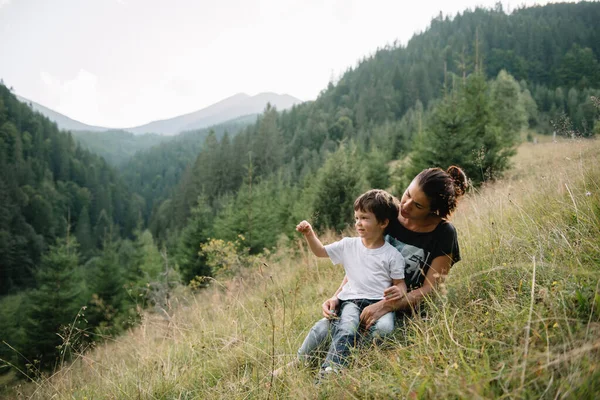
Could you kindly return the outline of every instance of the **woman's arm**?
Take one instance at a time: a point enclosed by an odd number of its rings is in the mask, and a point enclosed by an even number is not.
[[[448,274],[452,263],[452,255],[448,256],[439,256],[434,259],[425,277],[424,283],[422,287],[408,292],[405,296],[398,300],[390,300],[384,299],[365,308],[361,314],[360,318],[363,325],[368,329],[380,318],[388,312],[399,310],[410,310],[417,306],[422,300],[436,290],[440,282],[442,282]],[[384,296],[389,291],[394,291],[393,286],[384,292]]]
[[[416,306],[427,296],[436,290],[439,284],[445,279],[449,272],[452,262],[452,256],[440,256],[434,259],[425,277],[424,283],[422,287],[409,292],[405,298],[400,300],[397,304],[395,310],[405,310],[407,311],[412,309]]]
[[[339,304],[339,300],[337,296],[341,291],[349,279],[345,275],[343,280],[339,287],[331,298],[327,299],[322,305],[322,312],[324,317],[330,319],[336,318],[335,310],[336,310]],[[331,310],[334,310],[334,313],[331,313]]]

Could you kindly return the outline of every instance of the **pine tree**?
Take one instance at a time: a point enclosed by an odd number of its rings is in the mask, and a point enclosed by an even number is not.
[[[190,218],[188,223],[183,230],[179,238],[179,242],[176,255],[177,262],[184,282],[188,282],[197,276],[211,276],[210,266],[206,265],[206,260],[200,253],[200,245],[206,242],[210,237],[213,218],[212,209],[208,206],[206,197],[202,197],[198,199],[197,206],[192,209]]]
[[[80,246],[81,252],[84,256],[87,254],[96,247],[94,241],[94,239],[92,235],[91,226],[89,215],[89,210],[87,206],[84,206],[81,211],[79,216],[77,220],[77,223],[75,231],[75,235]]]
[[[253,139],[252,146],[252,151],[254,156],[255,176],[265,176],[277,170],[281,165],[283,161],[284,149],[283,137],[277,123],[277,110],[268,103],[261,118],[259,119],[257,132]]]
[[[125,271],[121,265],[117,249],[117,243],[111,241],[108,237],[103,246],[101,254],[90,262],[92,268],[93,274],[90,278],[89,284],[91,295],[91,306],[88,311],[87,318],[91,326],[101,327],[104,334],[110,332],[115,332],[119,330],[115,324],[115,320],[121,311],[125,297]]]
[[[387,162],[389,161],[385,156],[384,152],[380,150],[376,147],[372,146],[369,152],[365,153],[361,158],[363,158],[364,169],[365,177],[369,187],[374,188],[387,189],[390,183],[390,179],[389,168]]]
[[[85,301],[82,297],[83,279],[78,267],[79,260],[77,250],[77,243],[73,237],[67,236],[66,239],[59,239],[42,258],[40,267],[36,273],[37,289],[33,291],[29,299],[30,305],[26,326],[28,346],[23,352],[30,361],[39,360],[43,369],[53,368],[56,357],[60,354],[59,347],[67,338],[60,338],[61,328],[74,323],[78,315],[78,311],[85,305]]]
[[[520,102],[522,106],[526,113],[527,125],[529,128],[533,128],[537,127],[539,120],[538,122],[539,115],[538,106],[535,101],[532,97],[530,92],[528,89],[524,89],[522,93],[521,92]]]
[[[136,279],[139,285],[146,285],[151,282],[159,280],[159,276],[163,270],[163,261],[154,241],[152,235],[147,229],[142,232],[138,233],[135,243],[137,258],[135,263],[137,267],[136,270]]]
[[[164,309],[167,305],[169,294],[169,290],[180,283],[181,279],[179,274],[171,264],[165,248],[160,251],[157,247],[150,231],[146,230],[138,234],[135,243],[135,252],[134,261],[132,268],[129,272],[130,280],[129,291],[132,297],[141,301],[137,305],[150,305],[160,307]]]
[[[476,184],[486,180],[498,178],[508,166],[509,159],[515,152],[516,130],[524,121],[524,112],[518,108],[519,100],[518,84],[515,91],[512,82],[508,82],[514,101],[512,108],[507,105],[497,105],[499,114],[494,114],[493,101],[484,77],[480,74],[471,74],[466,79],[465,85],[460,87],[448,96],[434,108],[426,131],[416,139],[409,167],[404,174],[409,180],[423,169],[434,166],[444,168],[453,165],[458,165],[464,169],[467,175]]]
[[[496,119],[495,124],[500,127],[508,145],[516,142],[517,136],[525,125],[527,116],[521,100],[521,95],[520,86],[513,77],[503,69],[491,85],[490,95],[491,99],[491,106]]]
[[[471,176],[478,170],[467,168],[468,160],[472,158],[476,147],[476,143],[466,138],[467,134],[467,124],[466,117],[462,111],[459,93],[453,93],[435,107],[431,116],[429,125],[422,134],[417,136],[410,157],[410,164],[403,174],[405,178],[401,186],[406,186],[415,175],[425,168],[434,167],[446,167],[453,164],[458,165],[466,169],[467,176]]]
[[[356,161],[356,148],[352,145],[341,145],[339,150],[329,156],[323,166],[317,173],[312,191],[313,224],[317,230],[327,227],[340,231],[344,229],[351,223],[353,215],[353,203],[356,198],[366,186],[360,167]]]

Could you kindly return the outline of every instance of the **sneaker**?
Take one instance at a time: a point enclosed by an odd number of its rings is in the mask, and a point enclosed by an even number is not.
[[[321,369],[318,374],[315,382],[318,386],[322,381],[329,379],[329,377],[339,374],[339,369],[329,366],[326,367]]]

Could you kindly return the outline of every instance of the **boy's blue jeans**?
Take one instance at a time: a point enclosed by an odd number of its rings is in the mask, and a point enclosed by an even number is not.
[[[362,300],[343,301],[340,307],[339,319],[331,320],[324,318],[318,321],[311,329],[298,351],[298,357],[302,362],[310,361],[317,351],[323,350],[327,343],[332,339],[324,362],[321,367],[339,367],[344,365],[352,347],[360,340],[359,334],[360,314],[365,307],[377,301],[366,300]],[[370,329],[367,334],[374,339],[382,338],[393,332],[395,315],[393,311],[381,317]]]

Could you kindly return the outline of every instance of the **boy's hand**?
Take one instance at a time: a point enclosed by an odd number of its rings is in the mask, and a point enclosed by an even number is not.
[[[296,227],[296,229],[297,231],[302,233],[306,236],[314,233],[310,224],[310,223],[305,220],[301,221]]]
[[[303,234],[312,252],[312,253],[318,257],[328,257],[327,251],[314,232],[310,224],[305,220],[296,225],[296,230]]]
[[[395,301],[399,300],[405,296],[406,294],[406,290],[395,285],[384,290],[384,294],[385,300],[390,301]]]
[[[328,319],[335,319],[339,318],[336,312],[337,308],[339,304],[339,299],[335,296],[329,299],[328,299],[322,304],[322,308],[323,316]]]

